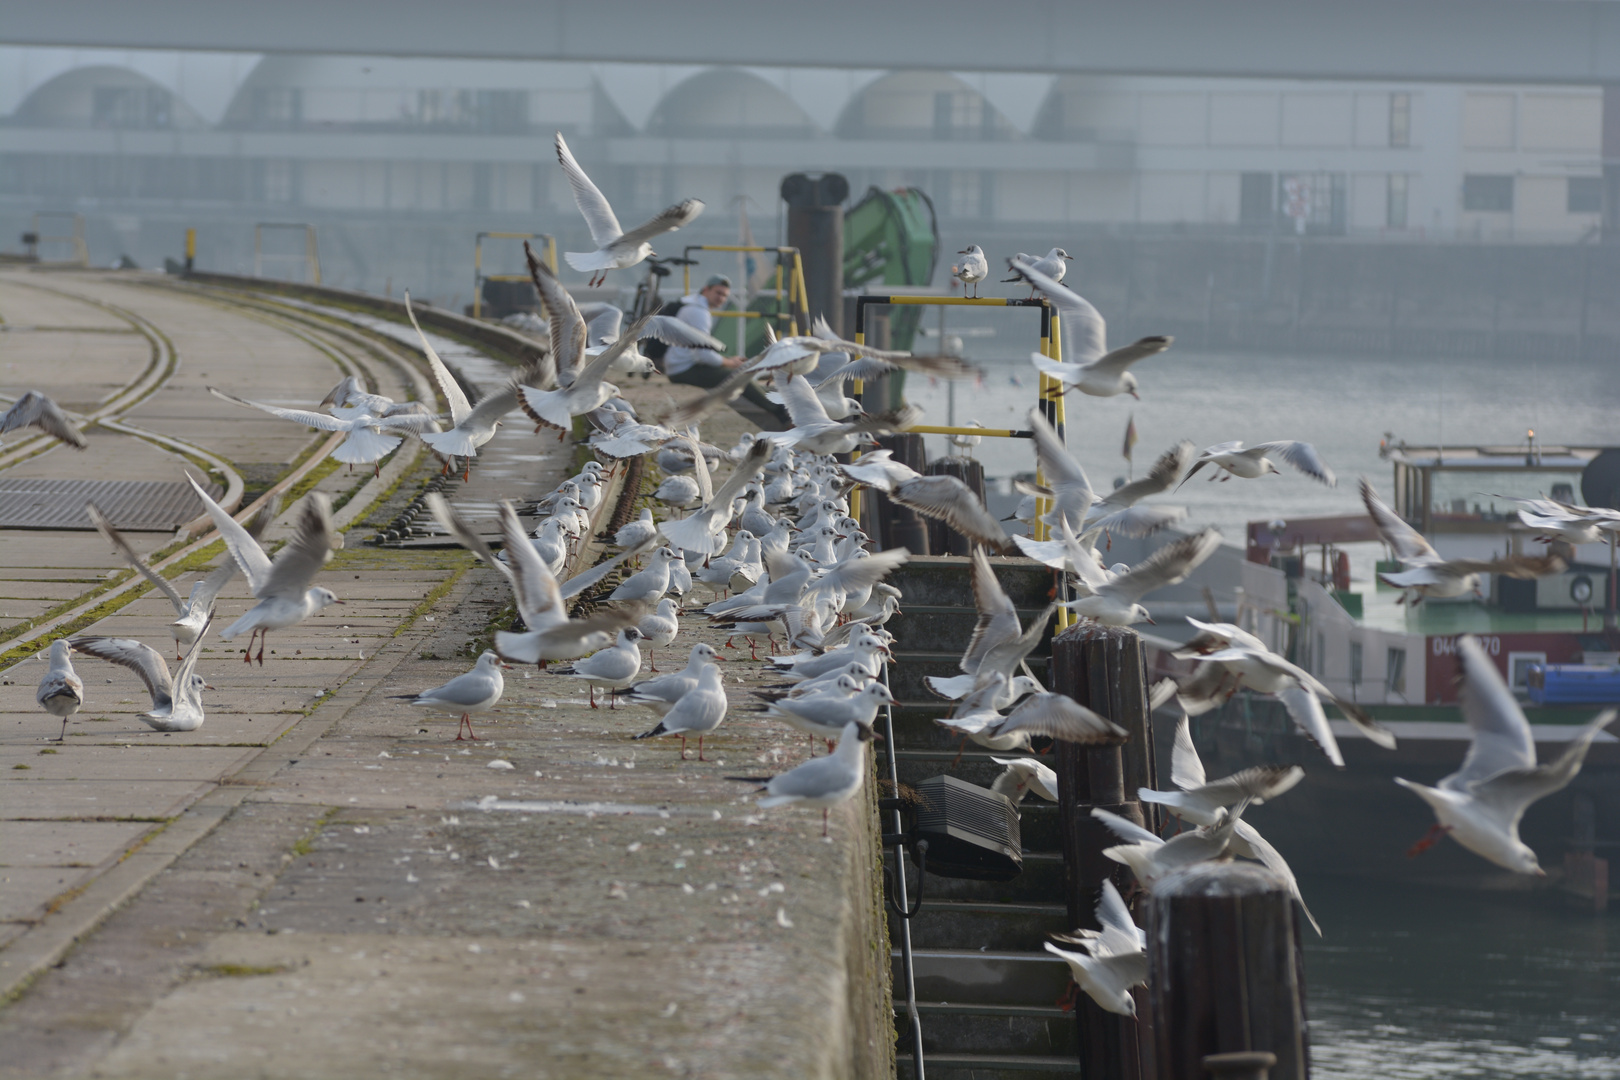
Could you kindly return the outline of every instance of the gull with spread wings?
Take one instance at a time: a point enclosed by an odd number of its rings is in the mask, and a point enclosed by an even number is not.
[[[598,248],[591,252],[565,252],[565,259],[574,270],[591,273],[590,286],[601,284],[609,271],[631,267],[656,254],[649,243],[652,239],[687,225],[701,214],[705,204],[698,199],[686,199],[667,208],[647,222],[628,232],[624,231],[608,202],[573,156],[562,134],[558,132],[555,138],[556,154],[573,190],[576,203]]]
[[[201,695],[203,689],[212,689],[194,669],[202,647],[203,636],[200,632],[185,657],[172,676],[164,658],[157,651],[134,639],[93,636],[75,637],[68,642],[74,651],[104,659],[133,671],[142,679],[151,697],[152,708],[140,718],[155,730],[167,732],[194,731],[201,727],[205,719]]]
[[[482,397],[474,406],[420,328],[407,291],[404,299],[405,309],[416,332],[432,373],[449,407],[454,427],[444,432],[430,431],[418,432],[418,437],[445,460],[444,472],[448,473],[455,458],[460,457],[464,463],[464,480],[470,479],[470,463],[479,448],[490,440],[501,423],[501,418],[518,405],[520,383],[516,379]],[[533,379],[533,373],[524,373],[520,378]]]
[[[81,431],[68,419],[54,400],[36,391],[30,390],[22,394],[0,418],[0,434],[25,428],[34,428],[80,450],[88,448],[88,441]]]
[[[1336,486],[1336,478],[1332,470],[1323,462],[1312,444],[1298,441],[1277,440],[1246,447],[1240,439],[1211,446],[1201,452],[1180,483],[1184,484],[1206,465],[1214,465],[1219,471],[1218,478],[1224,482],[1234,477],[1252,479],[1281,471],[1269,455],[1274,455],[1306,476],[1330,487]],[[1212,473],[1211,481],[1218,476]]]
[[[1168,336],[1150,336],[1110,352],[1106,343],[1106,322],[1092,304],[1029,263],[1015,258],[1007,261],[1012,272],[1045,295],[1056,309],[1061,320],[1064,351],[1072,359],[1059,362],[1037,353],[1032,354],[1032,361],[1038,370],[1064,384],[1064,393],[1076,388],[1086,395],[1105,397],[1127,394],[1139,400],[1138,381],[1129,368],[1139,361],[1166,350],[1174,340]]]
[[[285,408],[242,399],[211,386],[207,390],[218,398],[240,406],[256,409],[277,417],[322,431],[346,433],[345,439],[329,455],[335,460],[349,465],[351,472],[355,464],[374,464],[374,474],[380,475],[380,460],[399,446],[403,438],[389,433],[395,431],[414,434],[440,431],[439,425],[433,416],[414,412],[405,412],[385,417],[344,409],[352,415],[344,417],[313,411]]]

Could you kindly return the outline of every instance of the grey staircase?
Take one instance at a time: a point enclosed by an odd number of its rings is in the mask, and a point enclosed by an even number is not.
[[[927,877],[921,911],[911,922],[915,979],[927,1074],[931,1080],[1030,1080],[1079,1074],[1075,1015],[1057,1006],[1071,982],[1067,966],[1042,948],[1048,932],[1067,930],[1055,806],[1029,796],[1020,807],[1025,870],[1006,883]],[[897,638],[889,677],[898,704],[894,712],[896,756],[901,783],[910,784],[944,773],[986,787],[1001,770],[990,754],[933,723],[950,706],[923,686],[924,675],[959,675],[958,662],[969,641],[976,617],[965,557],[915,557],[888,579],[902,591],[902,614],[887,624]],[[1050,603],[1053,573],[1033,560],[992,558],[995,573],[1026,624]],[[900,1077],[913,1075],[903,997],[897,990]],[[1045,642],[1029,660],[1033,671],[1045,680],[1048,650]],[[897,988],[903,986],[899,949],[893,955]],[[898,934],[898,919],[891,913],[891,934]]]

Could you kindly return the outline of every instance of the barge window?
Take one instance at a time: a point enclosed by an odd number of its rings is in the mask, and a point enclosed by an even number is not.
[[[1405,667],[1406,653],[1404,649],[1391,648],[1387,650],[1386,665],[1385,688],[1386,692],[1404,696],[1406,691]]]

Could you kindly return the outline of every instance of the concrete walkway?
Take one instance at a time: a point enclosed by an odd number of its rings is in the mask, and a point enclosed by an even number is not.
[[[383,551],[358,544],[372,529],[358,527],[319,579],[348,602],[272,639],[264,668],[244,665],[229,643],[211,641],[198,669],[210,680],[207,723],[197,733],[159,735],[136,720],[146,694],[132,674],[86,657],[77,662],[91,702],[58,748],[55,721],[33,705],[37,660],[6,670],[0,690],[0,985],[13,995],[0,1014],[0,1076],[872,1076],[890,1071],[886,940],[872,876],[878,854],[860,801],[835,814],[833,842],[823,843],[814,811],[757,812],[748,787],[724,777],[774,773],[802,759],[805,744],[779,725],[734,710],[763,675],[744,649],[728,677],[735,708],[701,762],[679,762],[677,741],[631,742],[656,719],[642,709],[590,710],[573,679],[509,671],[506,698],[472,745],[450,742],[455,721],[420,714],[391,699],[455,676],[509,594],[503,580],[457,551]],[[102,275],[0,276],[0,313],[11,327],[33,322],[34,281],[138,312],[174,341],[181,369],[140,411],[143,421],[243,466],[290,462],[311,441],[301,430],[200,395],[205,381],[260,399],[315,401],[337,381],[335,361],[274,317],[198,293]],[[492,514],[494,497],[544,492],[570,470],[568,448],[532,435],[515,415],[454,499],[469,515]],[[120,566],[95,533],[9,534],[0,589],[22,595],[25,581],[51,582],[56,598]],[[166,601],[145,596],[86,630],[165,643]],[[46,336],[123,340],[99,307],[52,297]],[[112,384],[138,361],[128,340],[91,374]],[[2,337],[5,394],[33,385]],[[232,619],[250,603],[240,577],[222,597],[221,616]],[[334,472],[319,485],[341,498],[365,478]],[[658,379],[628,389],[639,405],[670,396]],[[70,470],[78,463],[56,450],[34,467]],[[734,438],[735,423],[710,425],[710,438]],[[109,470],[127,459],[107,434]],[[720,636],[691,628],[682,646]],[[276,356],[273,385],[254,382]]]

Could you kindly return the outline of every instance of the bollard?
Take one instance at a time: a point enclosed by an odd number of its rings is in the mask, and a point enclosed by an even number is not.
[[[848,198],[849,186],[845,177],[837,173],[825,173],[814,176],[796,173],[783,178],[779,194],[788,205],[787,224],[788,245],[800,249],[804,271],[804,284],[810,317],[824,316],[836,334],[843,332],[843,204]],[[800,333],[810,333],[810,328],[801,326]]]
[[[1213,1055],[1218,1065],[1240,1053],[1276,1055],[1271,1074],[1278,1080],[1304,1080],[1308,1075],[1303,991],[1296,951],[1296,915],[1290,894],[1281,878],[1254,863],[1202,862],[1173,873],[1158,881],[1148,907],[1149,996],[1157,1028],[1155,1052],[1159,1080],[1203,1080]],[[1229,1072],[1216,1075],[1257,1076],[1251,1064],[1247,1073]]]
[[[1275,1066],[1277,1060],[1274,1054],[1267,1052],[1236,1052],[1208,1055],[1202,1060],[1206,1070],[1218,1080],[1268,1080],[1269,1069]]]
[[[1086,749],[1065,741],[1056,745],[1054,767],[1058,777],[1060,839],[1064,857],[1065,892],[1070,928],[1097,928],[1094,911],[1104,879],[1112,878],[1123,895],[1129,896],[1131,883],[1124,868],[1101,854],[1119,840],[1090,814],[1093,807],[1103,808],[1135,822],[1153,827],[1134,795],[1139,786],[1154,786],[1145,661],[1139,636],[1131,629],[1079,624],[1052,640],[1050,680],[1052,690],[1069,696],[1124,727],[1130,735],[1126,744]],[[1099,1080],[1134,1080],[1154,1076],[1154,1032],[1157,1022],[1144,989],[1136,989],[1137,1019],[1111,1014],[1081,994],[1076,1009],[1083,1077]]]

